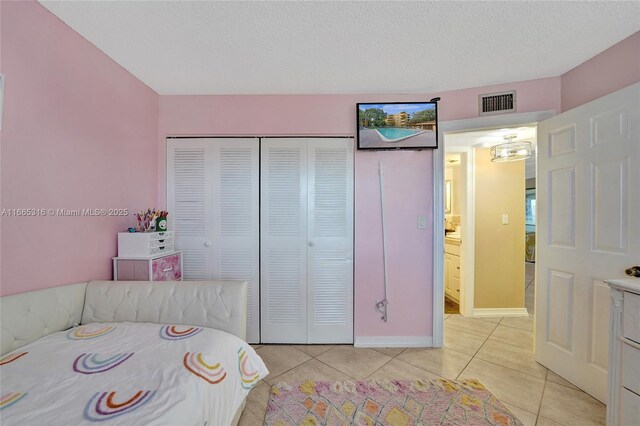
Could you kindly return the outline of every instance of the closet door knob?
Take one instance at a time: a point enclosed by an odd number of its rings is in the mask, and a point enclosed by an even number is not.
[[[213,244],[209,241],[208,241],[204,243],[204,246],[207,247],[211,247],[212,245]]]
[[[311,241],[307,244],[311,247],[314,247],[315,245],[315,243]]]

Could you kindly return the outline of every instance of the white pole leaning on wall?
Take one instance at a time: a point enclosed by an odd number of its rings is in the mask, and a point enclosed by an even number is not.
[[[380,187],[381,218],[382,226],[383,254],[384,287],[384,298],[376,303],[376,308],[382,315],[381,319],[387,322],[387,305],[388,307],[387,292],[388,279],[387,270],[387,248],[385,226],[384,203],[384,176],[382,164],[382,161],[379,161],[378,167]]]

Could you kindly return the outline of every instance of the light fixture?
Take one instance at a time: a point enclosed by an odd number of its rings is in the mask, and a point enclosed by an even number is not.
[[[491,153],[491,162],[502,162],[522,160],[531,157],[531,143],[528,141],[513,141],[518,136],[515,134],[504,135],[504,139],[508,142],[493,146],[490,151]]]

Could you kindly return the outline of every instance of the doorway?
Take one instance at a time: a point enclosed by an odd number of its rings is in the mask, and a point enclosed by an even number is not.
[[[463,300],[463,292],[461,288],[463,265],[461,256],[463,251],[461,245],[462,241],[461,212],[466,209],[466,203],[463,203],[466,193],[466,184],[465,179],[467,162],[465,153],[454,152],[445,154],[444,185],[445,231],[445,262],[444,266],[445,274],[445,314],[460,314]]]
[[[432,322],[433,326],[433,347],[442,347],[444,340],[444,257],[445,228],[444,197],[444,169],[445,149],[434,150],[434,174],[433,178],[434,204],[433,208],[434,226],[434,268],[433,273],[434,293],[433,297],[434,305]],[[445,134],[468,132],[480,129],[497,129],[511,127],[519,127],[525,125],[533,125],[554,115],[555,111],[539,111],[535,112],[512,114],[442,122],[438,126],[438,139],[447,149],[452,148],[445,139]],[[473,308],[465,306],[465,300],[474,300],[473,293],[473,273],[466,277],[462,277],[461,288],[461,309],[464,315],[473,316]],[[473,228],[475,216],[468,214],[466,230],[464,223],[461,223],[462,246],[465,251],[470,247],[474,247],[474,234],[468,231]],[[474,259],[468,257],[462,261],[461,271],[463,276],[465,268],[470,271],[475,270],[473,263]],[[469,201],[473,202],[474,191],[467,191],[465,199],[467,203],[473,205]],[[460,147],[459,151],[467,153],[467,160],[471,161],[472,151],[468,148]]]
[[[525,239],[526,233],[525,221],[527,177],[535,182],[535,163],[536,125],[527,125],[449,133],[445,134],[444,189],[445,220],[444,263],[445,313],[456,313],[454,303],[460,303],[460,314],[476,317],[528,316],[525,306]],[[522,160],[500,162],[491,157],[500,155],[493,147],[505,143],[504,137],[514,135],[516,142],[528,147],[532,157]]]
[[[433,295],[434,305],[432,322],[433,326],[433,347],[442,347],[444,339],[444,210],[444,161],[445,149],[436,149],[433,156],[433,184],[434,202],[433,206],[434,242]],[[484,117],[461,120],[440,122],[438,128],[438,139],[446,147],[445,134],[483,129],[493,129],[507,127],[520,126],[524,124],[534,124],[553,116],[555,111],[538,111],[532,112]],[[469,286],[469,282],[474,277],[470,273],[464,283],[465,299],[474,300],[469,293],[468,288],[473,292],[473,286]],[[467,259],[465,266],[469,271],[474,270],[473,259]],[[473,246],[473,234],[469,233],[466,239],[467,247]],[[468,191],[466,199],[473,198],[473,191]],[[463,239],[466,231],[462,228]]]

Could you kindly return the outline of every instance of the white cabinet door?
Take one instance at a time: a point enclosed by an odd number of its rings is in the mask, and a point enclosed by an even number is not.
[[[452,282],[453,276],[453,255],[449,254],[450,253],[445,253],[445,266],[444,270],[445,274],[445,294],[451,297],[453,296],[453,286]]]
[[[261,331],[262,343],[307,343],[307,290],[306,286],[307,266],[307,152],[306,139],[283,138],[281,139],[269,138],[261,141]]]
[[[259,343],[259,143],[257,138],[185,138],[168,140],[168,177],[167,194],[170,229],[176,231],[175,248],[184,252],[184,279],[242,280],[248,282],[247,319],[247,342]]]
[[[609,326],[609,289],[603,280],[624,277],[625,268],[637,264],[640,251],[640,194],[638,187],[640,175],[640,84],[636,84],[541,122],[538,127],[538,203],[537,208],[538,228],[536,264],[536,360],[600,400],[606,402]]]
[[[308,141],[308,279],[307,303],[308,307],[308,343],[353,343],[353,161],[353,139],[327,139],[315,138]]]
[[[340,138],[264,138],[261,143],[261,313],[262,341],[266,343],[353,343],[353,140]]]
[[[460,256],[453,256],[452,274],[451,285],[451,291],[452,297],[456,302],[460,302]]]

